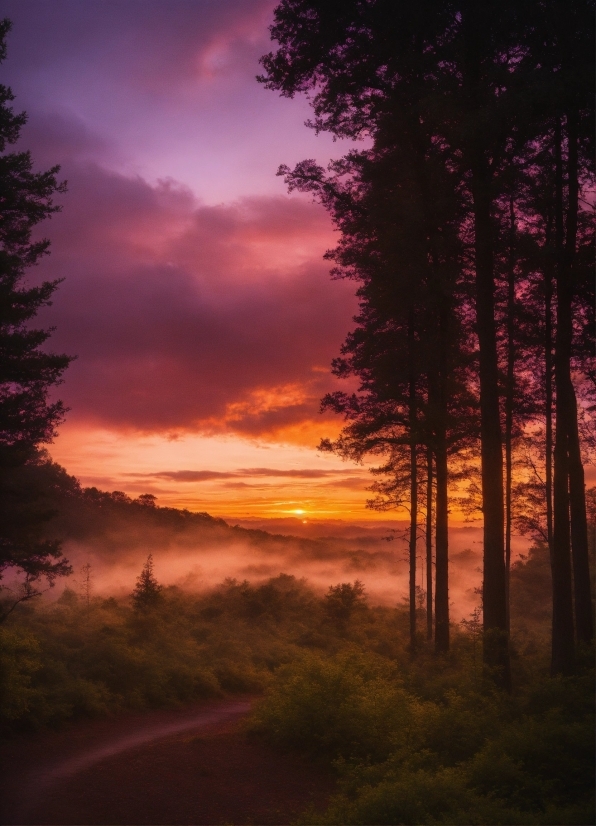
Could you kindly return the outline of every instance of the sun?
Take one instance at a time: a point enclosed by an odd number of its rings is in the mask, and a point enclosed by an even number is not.
[[[291,512],[297,515],[303,515],[307,512],[303,509],[295,509],[291,511]]]

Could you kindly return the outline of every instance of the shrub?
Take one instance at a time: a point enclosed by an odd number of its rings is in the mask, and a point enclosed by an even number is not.
[[[254,726],[278,742],[333,760],[340,775],[341,790],[324,814],[311,812],[304,816],[301,823],[374,824],[584,824],[594,823],[593,780],[594,743],[593,685],[592,674],[553,680],[543,677],[513,697],[475,686],[462,670],[459,691],[430,673],[425,686],[427,700],[421,700],[403,686],[413,681],[385,660],[353,649],[346,649],[332,657],[311,653],[276,672],[266,697],[255,713]],[[416,682],[421,678],[416,665]]]
[[[27,714],[36,701],[38,693],[32,683],[33,676],[42,667],[39,641],[29,632],[23,629],[0,627],[0,670],[2,685],[0,693],[0,715],[5,726],[7,722],[18,720]]]
[[[394,667],[380,657],[348,649],[332,657],[327,657],[317,653],[303,653],[298,660],[279,669],[274,683],[265,700],[260,703],[253,718],[253,726],[278,741],[315,754],[348,759],[372,757],[377,760],[390,753],[407,734],[412,721],[412,703],[400,684]]]

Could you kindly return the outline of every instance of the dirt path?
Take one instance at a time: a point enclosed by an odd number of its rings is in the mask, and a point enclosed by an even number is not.
[[[280,824],[287,823],[310,804],[323,807],[334,785],[332,777],[296,757],[282,753],[246,735],[241,724],[250,708],[250,698],[205,703],[184,710],[153,712],[78,724],[67,730],[15,740],[2,749],[1,824],[102,824]]]

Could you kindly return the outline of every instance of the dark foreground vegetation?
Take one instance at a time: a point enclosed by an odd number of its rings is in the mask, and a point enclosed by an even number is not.
[[[3,729],[7,735],[84,717],[112,714],[127,709],[173,706],[204,698],[233,693],[262,693],[250,725],[256,735],[335,766],[341,788],[327,811],[303,815],[304,823],[419,823],[580,824],[593,822],[593,674],[588,666],[572,677],[549,678],[548,553],[539,546],[512,570],[512,618],[514,693],[508,697],[483,678],[480,625],[476,617],[454,629],[451,653],[439,658],[420,641],[417,659],[411,659],[408,609],[370,606],[359,583],[337,585],[322,597],[293,576],[283,575],[259,584],[229,580],[202,596],[171,588],[160,589],[147,566],[129,600],[85,598],[69,588],[50,606],[32,601],[19,605],[0,629],[5,689],[2,696]]]
[[[256,725],[280,743],[293,745],[334,762],[341,776],[340,791],[325,814],[310,812],[302,820],[306,823],[375,824],[589,824],[595,819],[592,797],[592,682],[589,676],[542,681],[529,679],[513,699],[481,688],[470,665],[468,647],[462,642],[462,650],[453,652],[448,663],[425,663],[425,668],[399,668],[384,658],[349,648],[331,657],[307,652],[297,662],[281,669],[269,695],[256,713]]]

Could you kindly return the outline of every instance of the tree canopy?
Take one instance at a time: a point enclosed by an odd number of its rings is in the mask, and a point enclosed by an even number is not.
[[[323,402],[349,420],[338,442],[324,446],[358,459],[368,452],[386,455],[385,472],[405,481],[409,475],[410,555],[414,567],[421,445],[427,449],[428,492],[436,474],[436,638],[438,651],[449,647],[440,628],[447,627],[448,477],[454,479],[454,461],[479,435],[480,493],[484,529],[483,646],[486,669],[502,687],[509,687],[509,575],[515,503],[514,466],[533,426],[540,422],[545,441],[539,462],[545,469],[543,492],[553,571],[553,672],[572,670],[574,638],[583,643],[592,638],[585,499],[578,416],[577,394],[582,395],[591,369],[581,334],[590,302],[581,262],[588,232],[581,197],[594,175],[592,156],[593,80],[585,68],[593,63],[592,0],[532,0],[500,3],[365,0],[331,3],[320,0],[284,0],[277,7],[270,33],[278,48],[263,57],[263,84],[289,98],[301,92],[309,96],[315,117],[308,125],[340,137],[369,136],[372,149],[352,152],[323,171],[311,160],[282,170],[290,187],[312,192],[326,205],[342,234],[338,248],[327,255],[338,264],[333,274],[357,279],[362,311],[333,368],[338,375],[357,375],[362,383],[359,395],[334,394]],[[391,482],[377,484],[377,492],[397,491]],[[397,445],[410,451],[409,464]]]
[[[43,538],[43,527],[49,517],[44,490],[35,484],[36,474],[31,470],[40,461],[39,447],[51,441],[66,412],[62,401],[50,401],[49,392],[60,380],[72,357],[48,352],[45,345],[53,330],[34,328],[33,322],[40,308],[50,303],[59,281],[35,282],[28,272],[49,250],[49,239],[35,240],[32,232],[40,222],[60,210],[53,197],[65,191],[65,184],[58,181],[59,167],[36,173],[30,151],[7,151],[19,138],[21,129],[26,122],[26,113],[15,114],[11,106],[14,97],[9,87],[0,84],[0,525],[0,576],[8,567],[24,572],[25,580],[18,599],[26,599],[39,593],[38,584],[42,577],[50,583],[70,570],[67,561],[61,556],[60,543]],[[6,37],[10,29],[10,21],[4,19],[0,24],[0,62],[6,57]]]

